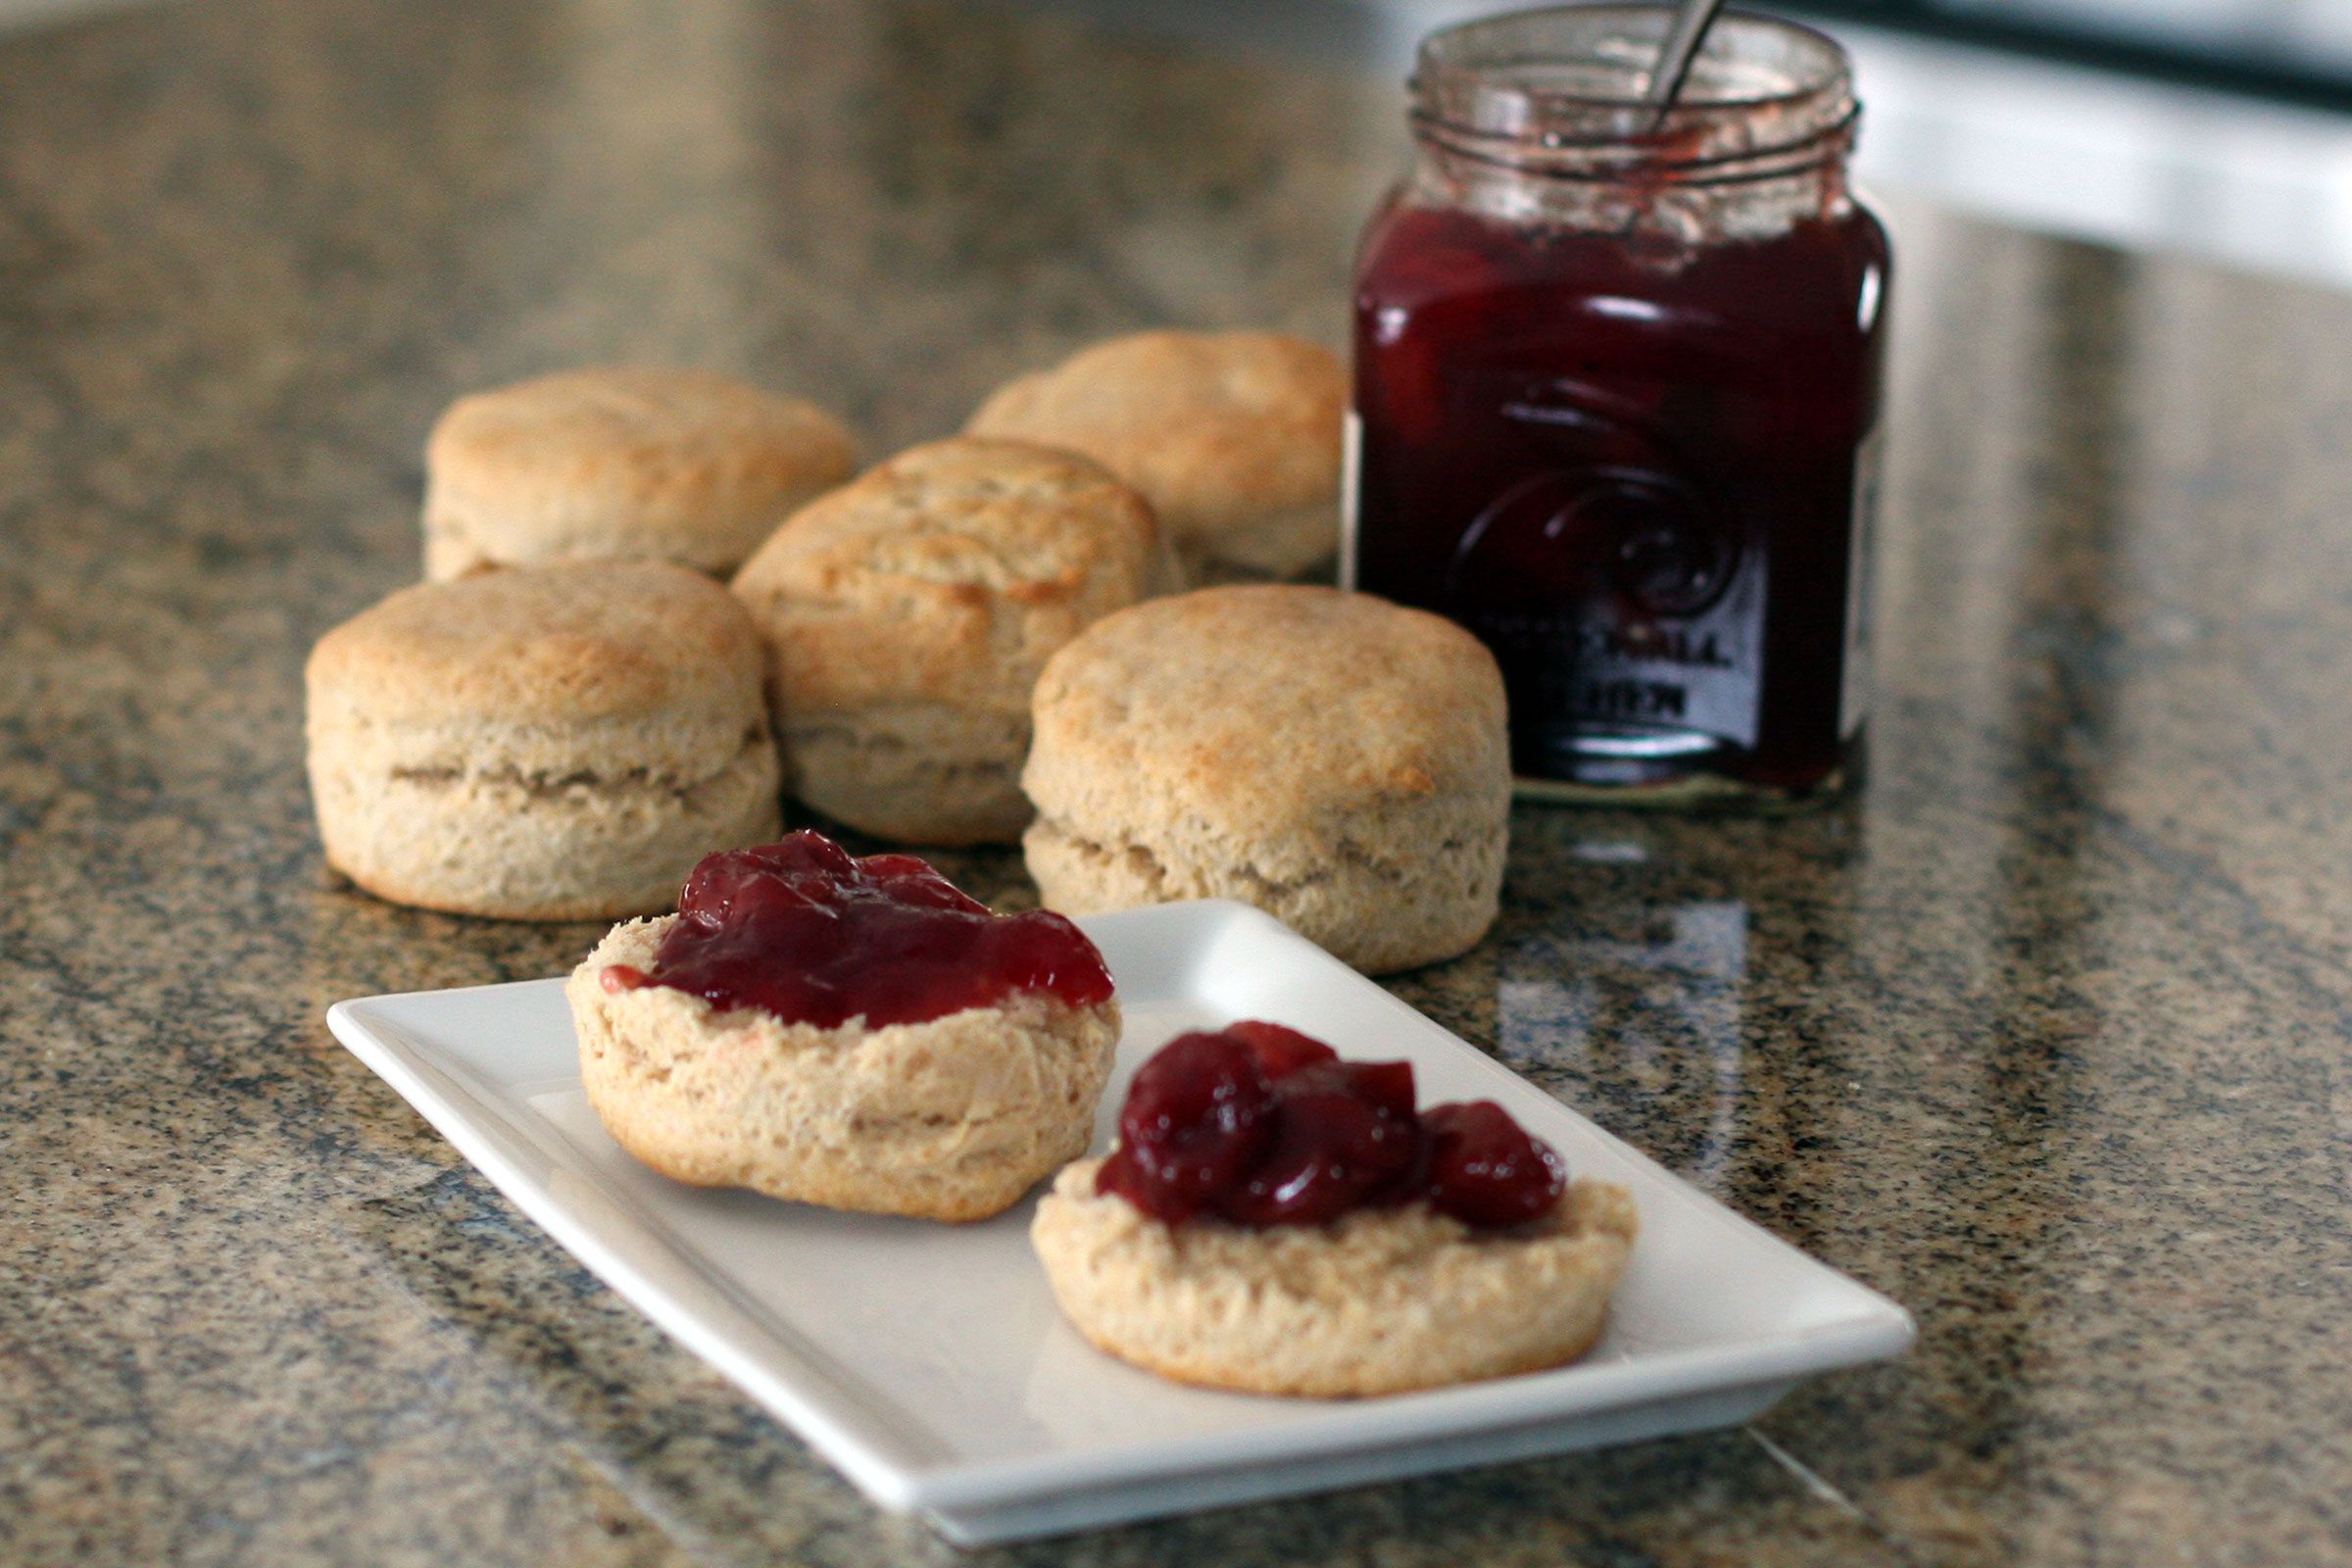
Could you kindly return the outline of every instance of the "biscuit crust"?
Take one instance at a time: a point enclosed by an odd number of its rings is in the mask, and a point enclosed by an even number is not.
[[[1023,839],[1028,866],[1049,907],[1076,915],[1193,898],[1230,897],[1265,909],[1358,968],[1377,974],[1450,957],[1476,944],[1496,916],[1506,846],[1510,784],[1501,675],[1486,647],[1451,622],[1368,596],[1303,586],[1256,585],[1207,589],[1125,610],[1100,622],[1050,661],[1034,693],[1035,738],[1022,779],[1039,816]]]
[[[1039,993],[1018,994],[1002,1007],[969,1009],[928,1022],[868,1030],[856,1018],[834,1030],[785,1022],[756,1007],[719,1011],[699,997],[660,986],[608,994],[599,977],[610,963],[647,967],[675,915],[619,924],[573,972],[565,986],[580,1045],[583,1084],[601,1119],[623,1149],[666,1176],[695,1185],[744,1187],[772,1197],[845,1209],[963,1222],[999,1214],[1088,1145],[1120,1027],[1116,1000],[1080,1009]]]
[[[1480,1234],[1421,1204],[1350,1213],[1327,1226],[1250,1229],[1204,1219],[1173,1227],[1146,1216],[1123,1199],[1095,1193],[1097,1158],[1066,1167],[1034,1216],[1031,1237],[1060,1309],[1089,1341],[1109,1354],[1179,1382],[1255,1394],[1365,1397],[1545,1369],[1575,1360],[1598,1339],[1638,1230],[1637,1210],[1623,1188],[1587,1178],[1573,1182],[1550,1216],[1513,1231]]]
[[[732,584],[769,644],[771,699],[797,795],[821,811],[867,832],[906,842],[950,845],[1015,840],[1032,813],[1016,778],[1029,745],[1029,695],[1047,659],[1100,616],[1176,586],[1174,560],[1146,503],[1091,461],[1025,443],[956,438],[913,448],[797,513],[743,568]]]
[[[855,455],[847,430],[814,406],[705,370],[603,366],[567,370],[461,398],[444,413],[427,439],[424,520],[426,577],[441,581],[495,566],[592,559],[666,561],[717,575],[734,570],[794,508],[852,475]]]
[[[1269,332],[1203,333],[1166,330],[1134,334],[1090,346],[1054,368],[1020,377],[994,392],[970,417],[967,432],[1038,441],[1085,454],[1136,487],[1163,518],[1195,576],[1291,576],[1326,559],[1336,551],[1346,376],[1335,355],[1304,339]]]
[[[703,855],[773,837],[778,827],[778,762],[760,688],[761,645],[739,604],[709,578],[670,564],[594,563],[500,573],[402,590],[324,636],[306,667],[308,770],[327,862],[368,891],[394,902],[469,914],[525,919],[610,918],[670,907],[683,876]]]

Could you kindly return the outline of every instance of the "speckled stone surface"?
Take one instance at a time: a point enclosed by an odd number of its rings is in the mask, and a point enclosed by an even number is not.
[[[300,773],[300,662],[317,633],[416,574],[420,440],[451,395],[562,364],[618,358],[705,364],[820,398],[856,424],[870,456],[951,428],[991,384],[1101,333],[1153,323],[1281,325],[1335,339],[1351,234],[1402,144],[1388,85],[1108,34],[1072,16],[946,4],[285,3],[218,0],[0,43],[0,1561],[44,1564],[948,1563],[956,1555],[918,1524],[878,1516],[801,1445],[572,1265],[324,1033],[336,998],[557,973],[594,933],[450,919],[377,905],[322,876]],[[980,1553],[1017,1564],[2317,1564],[2352,1552],[2352,300],[1996,230],[1895,204],[1901,254],[1875,782],[1856,808],[1781,823],[1523,811],[1500,929],[1464,960],[1396,982],[1398,992],[1771,1229],[1907,1303],[1923,1335],[1904,1362],[1809,1384],[1750,1428]],[[1009,857],[953,861],[987,895],[1019,893]]]

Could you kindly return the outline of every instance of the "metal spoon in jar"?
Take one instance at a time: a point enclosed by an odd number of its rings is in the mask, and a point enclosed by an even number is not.
[[[1649,110],[1648,129],[1653,132],[1660,126],[1679,94],[1708,29],[1720,8],[1723,0],[1680,0],[1649,78],[1644,100]]]

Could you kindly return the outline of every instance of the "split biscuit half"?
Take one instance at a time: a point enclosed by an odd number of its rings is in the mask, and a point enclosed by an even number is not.
[[[1066,1167],[1035,1213],[1031,1239],[1063,1313],[1092,1344],[1120,1359],[1180,1382],[1263,1394],[1322,1396],[1377,1396],[1534,1371],[1574,1361],[1596,1343],[1639,1227],[1633,1200],[1621,1187],[1589,1179],[1573,1182],[1548,1215],[1512,1231],[1477,1232],[1422,1203],[1359,1210],[1325,1225],[1248,1228],[1202,1218],[1172,1226],[1146,1215],[1122,1198],[1094,1191],[1100,1159]]]
[[[617,925],[575,970],[565,986],[580,1045],[583,1084],[604,1125],[637,1159],[674,1179],[698,1185],[743,1187],[776,1198],[839,1208],[960,1222],[986,1218],[1015,1203],[1035,1183],[1086,1150],[1120,1030],[1117,1002],[1076,1007],[1045,992],[1018,992],[998,1006],[966,1008],[933,1020],[869,1029],[859,1017],[833,1028],[786,1022],[756,1005],[720,1010],[699,996],[656,984],[611,993],[601,980],[612,963],[650,971],[674,915]]]

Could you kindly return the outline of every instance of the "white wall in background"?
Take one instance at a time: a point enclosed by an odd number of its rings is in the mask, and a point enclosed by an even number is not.
[[[2288,55],[2298,50],[2319,51],[2339,65],[2352,56],[2352,9],[2339,0],[1968,0],[1952,9],[1960,14],[2044,24],[2067,22],[2192,48],[2203,41],[2226,45],[2241,40],[2251,47]]]
[[[1857,163],[1862,178],[2026,225],[2141,248],[2191,252],[2257,269],[2352,285],[2352,117],[2035,62],[1859,27],[1835,28],[1853,54],[1866,112]]]

